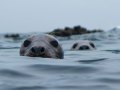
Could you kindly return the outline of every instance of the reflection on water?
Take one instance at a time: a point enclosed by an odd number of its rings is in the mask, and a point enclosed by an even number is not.
[[[61,60],[61,59],[40,58],[36,57],[29,57],[19,56],[19,48],[21,44],[21,43],[24,39],[15,40],[3,38],[1,34],[0,41],[0,90],[119,90],[120,78],[120,68],[119,70],[120,64],[120,41],[119,43],[120,38],[119,36],[120,32],[119,31],[115,31],[114,33],[110,31],[110,32],[85,35],[78,36],[72,36],[71,38],[67,39],[62,38],[58,38],[63,47],[65,54],[65,58]],[[97,48],[97,50],[89,51],[71,51],[69,50],[75,40],[80,40],[78,39],[85,40],[92,40],[95,44]]]

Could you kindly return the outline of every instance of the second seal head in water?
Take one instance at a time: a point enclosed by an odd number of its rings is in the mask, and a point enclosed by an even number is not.
[[[20,55],[23,56],[37,57],[52,58],[57,58],[62,59],[64,58],[64,54],[63,50],[61,46],[56,38],[50,35],[46,34],[37,34],[39,35],[34,35],[29,37],[25,40],[21,46],[20,51]]]
[[[71,50],[92,50],[96,49],[96,48],[93,42],[85,40],[81,41],[79,41],[73,44],[73,47],[72,45]]]

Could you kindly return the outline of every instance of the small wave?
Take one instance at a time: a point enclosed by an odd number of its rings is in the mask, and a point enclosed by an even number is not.
[[[48,90],[46,89],[51,90],[82,90],[80,89],[85,90],[113,90],[113,89],[106,85],[103,85],[99,84],[101,85],[97,84],[99,85],[93,84],[95,85],[67,85],[53,86],[23,86],[15,87],[8,90]]]
[[[36,70],[40,71],[40,70],[45,72],[45,70],[48,74],[48,72],[59,73],[65,73],[63,74],[68,73],[90,73],[95,72],[100,70],[96,68],[97,67],[86,65],[82,65],[78,66],[78,65],[73,66],[69,66],[65,65],[66,66],[62,65],[45,65],[39,64],[35,64],[33,65],[29,65],[28,68],[30,68],[36,71]]]
[[[18,78],[31,77],[33,76],[31,75],[30,75],[16,71],[7,69],[4,69],[0,70],[0,75],[2,76],[6,76],[10,78],[11,77],[16,78],[14,77]]]
[[[80,85],[78,86],[74,85],[76,86],[70,85],[66,85],[68,86],[59,86],[55,88],[58,89],[62,90],[60,89],[65,90],[112,90],[109,86],[105,85]]]
[[[99,58],[101,59],[97,59],[87,60],[80,60],[76,62],[79,62],[87,64],[93,63],[106,60],[109,58]]]
[[[116,54],[120,54],[120,50],[103,50],[106,51],[111,52]]]
[[[115,84],[116,83],[120,83],[120,78],[112,77],[105,77],[97,79],[97,81],[105,83],[111,83]]]
[[[21,47],[0,47],[0,49],[19,49]]]
[[[40,86],[20,86],[18,87],[10,89],[12,90],[46,90],[46,87]]]

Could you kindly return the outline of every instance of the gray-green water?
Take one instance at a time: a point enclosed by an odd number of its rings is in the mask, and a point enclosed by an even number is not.
[[[22,40],[18,40],[18,41],[10,39],[5,39],[1,34],[0,41],[0,90],[119,90],[120,86],[120,56],[120,31],[119,30],[115,31],[112,31],[104,33],[99,33],[79,36],[72,36],[70,39],[66,38],[59,38],[60,42],[62,45],[65,55],[63,60],[58,59],[40,58],[34,57],[27,57],[19,56],[19,48],[21,44]],[[92,40],[95,44],[97,48],[97,50],[89,51],[71,51],[69,50],[73,43],[79,39],[86,40]]]

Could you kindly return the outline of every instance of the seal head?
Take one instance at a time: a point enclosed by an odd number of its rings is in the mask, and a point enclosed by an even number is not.
[[[62,59],[64,58],[64,54],[63,50],[61,46],[56,38],[50,35],[46,34],[39,34],[37,35],[33,35],[29,37],[25,40],[21,46],[20,51],[20,55],[23,56],[37,57],[52,58],[57,58]]]
[[[86,41],[81,41],[75,42],[71,48],[71,50],[92,50],[96,49],[96,48],[93,42],[85,40]]]

